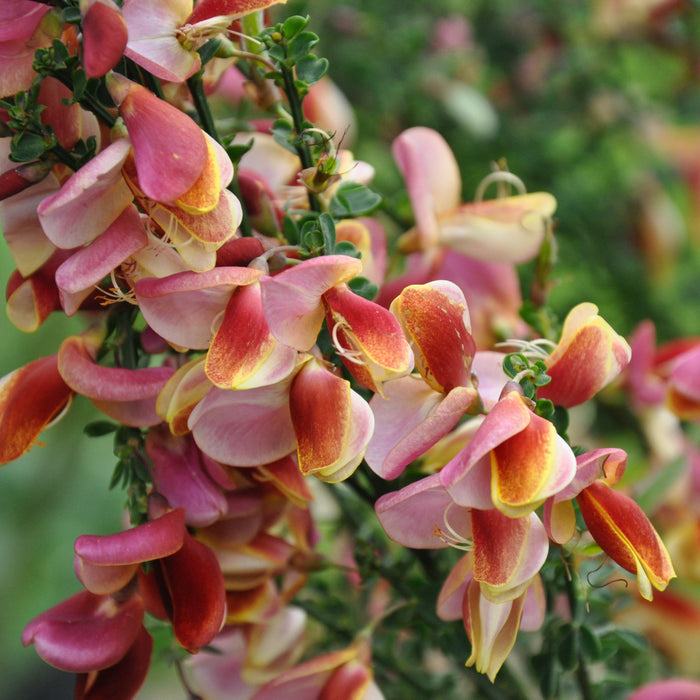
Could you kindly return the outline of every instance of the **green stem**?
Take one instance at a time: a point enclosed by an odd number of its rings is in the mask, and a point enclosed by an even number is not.
[[[283,77],[284,91],[287,97],[294,127],[297,137],[297,141],[295,147],[301,161],[302,169],[312,168],[316,165],[303,135],[306,121],[303,112],[301,98],[295,84],[293,70],[280,64],[280,73]],[[308,195],[310,210],[320,212],[323,210],[318,199],[313,193],[309,192]]]
[[[565,567],[564,576],[566,593],[573,621],[578,621],[581,617],[583,608],[579,597],[577,593],[573,578],[570,574],[573,568],[573,563],[564,553],[563,556]],[[576,674],[581,694],[582,700],[593,700],[594,697],[587,666],[586,661],[580,649],[577,651],[577,665]]]
[[[203,129],[218,142],[221,143],[205,92],[202,77],[202,71],[200,71],[187,79],[187,84]]]

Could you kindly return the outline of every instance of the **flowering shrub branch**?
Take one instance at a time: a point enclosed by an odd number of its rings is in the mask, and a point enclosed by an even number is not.
[[[0,463],[16,460],[67,410],[75,393],[89,398],[100,416],[84,428],[90,438],[112,435],[117,462],[109,487],[124,489],[131,526],[122,532],[76,539],[74,570],[84,589],[29,622],[21,639],[50,664],[77,674],[76,698],[134,698],[148,673],[155,634],[164,627],[185,692],[201,698],[408,697],[405,692],[446,693],[466,682],[487,698],[523,697],[536,677],[544,697],[557,697],[575,676],[581,698],[594,698],[596,681],[588,665],[602,663],[616,632],[600,632],[602,601],[632,592],[594,588],[590,560],[636,577],[638,596],[652,602],[676,575],[667,548],[644,511],[620,485],[628,456],[619,448],[570,442],[570,411],[606,390],[640,397],[650,379],[678,416],[696,416],[697,384],[692,370],[682,371],[697,348],[683,349],[660,365],[637,356],[589,302],[579,303],[560,325],[547,304],[556,258],[553,194],[527,191],[522,181],[503,169],[487,177],[474,201],[463,202],[460,168],[447,142],[434,130],[416,126],[397,135],[393,153],[411,204],[415,224],[393,239],[380,195],[370,189],[374,169],[347,150],[353,115],[327,76],[328,61],[312,52],[319,39],[300,15],[270,22],[280,11],[275,0],[157,0],[13,3],[13,76],[0,100],[3,129],[0,222],[17,270],[7,284],[7,313],[20,329],[34,331],[50,314],[83,315],[86,330],[63,340],[54,354],[20,368],[0,380]],[[530,642],[525,670],[506,663],[522,634],[539,632],[539,650]],[[536,261],[530,301],[520,297],[516,265]],[[495,181],[498,196],[484,200],[484,190]],[[231,126],[234,109],[247,116]]]

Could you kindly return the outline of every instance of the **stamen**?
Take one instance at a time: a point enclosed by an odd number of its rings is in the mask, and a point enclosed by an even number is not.
[[[557,345],[555,342],[545,338],[540,338],[532,340],[511,339],[495,344],[495,347],[502,348],[513,348],[513,351],[519,352],[530,360],[546,360]]]
[[[519,177],[508,171],[498,170],[484,177],[478,186],[475,195],[475,201],[479,202],[483,201],[483,197],[488,187],[493,183],[499,183],[499,187],[498,198],[502,198],[506,196],[502,186],[505,183],[509,184],[516,188],[520,195],[526,194],[526,188],[523,182]]]
[[[100,301],[100,305],[105,306],[120,302],[125,302],[135,306],[138,306],[134,290],[130,288],[126,292],[121,288],[116,278],[115,272],[113,269],[110,273],[110,277],[113,285],[106,290],[98,285],[94,285],[95,289],[103,293],[95,297]]]
[[[362,358],[364,354],[360,349],[347,348],[342,345],[338,336],[339,330],[351,329],[350,325],[343,318],[334,324],[331,333],[331,337],[333,345],[339,355],[344,359],[350,362],[361,366],[366,365],[366,361]],[[350,342],[349,337],[347,342]]]
[[[448,520],[449,511],[453,507],[458,507],[456,503],[451,503],[445,510],[443,516],[443,522],[446,532],[436,523],[432,534],[437,537],[446,544],[451,547],[459,550],[468,552],[473,550],[473,540],[470,538],[464,538],[451,526]]]

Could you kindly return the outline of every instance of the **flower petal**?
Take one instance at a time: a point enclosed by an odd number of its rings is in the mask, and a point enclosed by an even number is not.
[[[438,281],[422,285],[407,286],[391,304],[391,311],[397,316],[414,352],[417,368],[432,388],[446,394],[457,386],[471,386],[471,365],[475,350],[474,341],[470,334],[469,314],[463,294],[459,288],[451,282]]]
[[[474,560],[474,578],[481,583],[481,593],[492,602],[497,603],[515,599],[523,593],[546,560],[549,547],[549,541],[544,527],[535,513],[521,518],[510,518],[494,509],[488,511],[472,510],[472,524]]]
[[[68,404],[74,392],[63,379],[59,372],[57,355],[52,355],[32,362],[0,379],[0,465],[16,459],[29,450],[38,435]]]
[[[624,494],[613,489],[602,481],[596,481],[586,488],[578,495],[577,500],[586,525],[595,540],[612,559],[625,569],[638,576],[640,594],[647,600],[652,600],[651,586],[663,591],[675,574],[670,558],[663,543],[641,508],[630,498]]]
[[[113,666],[123,658],[140,633],[145,606],[139,596],[132,596],[120,604],[108,596],[97,596],[87,591],[82,591],[41,614],[26,626],[22,635],[22,643],[26,646],[33,643],[39,656],[54,667],[67,671],[85,673]]]
[[[362,267],[361,261],[344,255],[329,255],[310,259],[300,264],[285,270],[272,277],[261,278],[263,304],[267,320],[272,333],[281,342],[300,351],[307,351],[314,345],[324,320],[324,311],[321,299],[322,295],[334,286],[347,281],[361,273]]]
[[[107,86],[127,127],[133,148],[140,187],[149,199],[167,203],[173,202],[183,195],[195,184],[206,164],[208,151],[207,141],[202,131],[192,119],[179,109],[160,99],[146,88],[118,74],[108,73]]]
[[[289,403],[297,444],[299,467],[303,475],[314,474],[323,481],[336,482],[347,478],[361,462],[374,427],[374,418],[368,404],[351,389],[349,382],[338,377],[314,359],[303,366],[296,376],[291,386]]]

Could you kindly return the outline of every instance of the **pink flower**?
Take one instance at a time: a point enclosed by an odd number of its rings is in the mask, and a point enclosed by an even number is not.
[[[490,411],[467,446],[443,468],[440,474],[441,482],[458,504],[476,508],[496,508],[509,517],[520,517],[531,512],[546,500],[566,487],[573,480],[576,470],[576,461],[570,447],[557,433],[552,423],[534,414],[519,393],[510,390]]]

